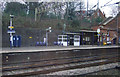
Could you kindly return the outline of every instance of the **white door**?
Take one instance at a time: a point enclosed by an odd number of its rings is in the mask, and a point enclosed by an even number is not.
[[[62,41],[63,45],[64,46],[68,46],[67,43],[68,42],[67,35],[63,35],[63,43]]]
[[[74,46],[80,46],[80,36],[78,35],[74,35]]]
[[[68,46],[68,42],[67,35],[58,35],[58,43],[64,46]]]

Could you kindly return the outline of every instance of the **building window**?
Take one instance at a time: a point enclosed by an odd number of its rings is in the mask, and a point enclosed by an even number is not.
[[[62,42],[62,39],[58,39],[59,42]]]
[[[62,38],[62,36],[59,36],[59,38]]]
[[[86,37],[86,40],[84,41],[90,41],[90,37]]]
[[[99,16],[99,12],[97,12],[97,16]]]

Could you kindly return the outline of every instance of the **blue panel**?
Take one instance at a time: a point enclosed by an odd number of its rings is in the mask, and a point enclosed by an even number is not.
[[[119,38],[119,45],[120,43],[120,36]]]
[[[21,45],[21,36],[17,36],[17,46],[20,47]]]
[[[15,36],[13,36],[13,46],[16,47],[17,45],[17,37]]]

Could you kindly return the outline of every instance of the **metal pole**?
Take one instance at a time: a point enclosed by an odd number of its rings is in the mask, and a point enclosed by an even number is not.
[[[12,48],[13,44],[13,36],[11,32],[10,34],[10,48]],[[10,18],[10,26],[12,26],[12,18]],[[11,28],[10,30],[12,30]]]
[[[99,34],[98,36],[98,46],[99,44]]]
[[[10,32],[10,48],[12,48],[12,34]]]
[[[29,2],[27,2],[27,15],[28,15],[30,10],[29,6]]]
[[[10,26],[12,26],[12,18],[10,18]]]
[[[87,1],[87,17],[88,15],[88,6],[89,8],[88,0]]]
[[[35,22],[37,19],[37,8],[35,8]]]
[[[48,46],[48,33],[51,32],[51,28],[50,26],[47,30],[46,28],[46,46]]]
[[[99,10],[99,0],[98,1],[97,7]]]
[[[46,46],[48,46],[48,34],[46,29]]]

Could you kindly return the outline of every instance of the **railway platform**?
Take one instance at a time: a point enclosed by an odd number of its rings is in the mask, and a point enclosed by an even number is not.
[[[106,46],[102,46],[92,45],[82,45],[78,47],[70,46],[49,46],[45,47],[47,46],[43,46],[29,47],[19,47],[21,48],[17,47],[13,48],[15,47],[11,48],[13,49],[9,48],[2,48],[0,51],[0,53],[11,53],[14,52],[12,53],[17,52],[34,52],[47,51],[54,51],[67,50],[81,49],[83,50],[84,49],[94,49],[107,48],[116,48],[120,47],[120,46],[115,45],[109,46],[111,45]]]

